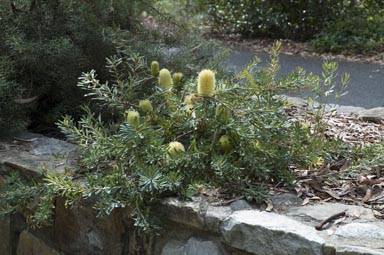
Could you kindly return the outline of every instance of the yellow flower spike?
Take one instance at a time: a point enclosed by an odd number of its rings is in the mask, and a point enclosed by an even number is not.
[[[139,102],[139,106],[141,110],[145,113],[148,113],[153,111],[153,107],[150,100],[146,99],[147,100],[140,100]]]
[[[219,145],[221,149],[225,152],[227,152],[231,151],[233,147],[232,146],[232,142],[231,144],[230,137],[227,135],[222,135],[219,140]]]
[[[182,82],[183,76],[183,74],[181,73],[174,73],[172,77],[173,81],[173,85],[176,90],[180,91],[181,89]]]
[[[168,146],[168,153],[171,155],[176,155],[177,153],[184,152],[185,150],[185,149],[182,143],[175,141],[174,142],[170,142]]]
[[[212,70],[204,69],[206,70],[202,70],[199,74],[198,81],[198,85],[197,90],[199,95],[208,97],[212,96],[215,88],[215,83],[216,83],[215,79],[215,75]]]
[[[152,61],[151,66],[151,74],[155,77],[157,77],[159,74],[159,63],[156,61]]]
[[[170,73],[169,70],[164,68],[165,69],[160,70],[158,80],[159,85],[165,90],[169,90],[172,86],[172,78]]]
[[[128,123],[132,125],[136,125],[140,123],[140,116],[139,112],[132,110],[130,111],[128,111],[127,115],[127,119]]]

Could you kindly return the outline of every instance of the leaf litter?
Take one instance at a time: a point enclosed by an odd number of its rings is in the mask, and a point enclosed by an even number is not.
[[[384,219],[384,178],[382,175],[384,165],[362,165],[352,166],[352,159],[343,157],[311,169],[303,169],[293,166],[291,167],[298,179],[295,188],[298,197],[303,199],[302,205],[320,201],[336,201],[371,208],[377,218]],[[324,134],[326,139],[331,139],[340,140],[347,144],[361,147],[384,144],[384,123],[377,123],[360,120],[357,116],[344,114],[337,114],[334,112],[326,112],[321,120],[325,127]],[[308,110],[291,107],[286,110],[292,121],[299,121],[308,124]]]

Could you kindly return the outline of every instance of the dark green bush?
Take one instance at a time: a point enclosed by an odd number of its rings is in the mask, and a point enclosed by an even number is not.
[[[236,1],[230,1],[214,0],[210,7],[209,12],[214,27],[220,31],[224,32],[239,33],[244,36],[278,38],[285,38],[304,41],[315,39],[310,43],[315,51],[324,52],[363,54],[369,53],[382,52],[383,48],[384,37],[382,24],[384,19],[384,2],[380,0],[347,1],[341,0],[311,0],[265,1],[261,0],[257,1],[242,0]]]
[[[342,20],[338,20],[331,22],[324,28],[322,32],[317,35],[315,39],[311,41],[311,45],[315,51],[324,52],[328,52],[350,54],[370,54],[379,52],[383,52],[384,48],[384,27],[383,29],[384,16],[375,15],[377,16],[360,15],[358,16],[352,16],[348,19]]]
[[[26,119],[23,113],[22,105],[15,102],[22,94],[23,90],[22,86],[13,81],[9,80],[9,75],[11,71],[12,66],[10,64],[9,60],[3,57],[4,58],[0,58],[0,137],[8,135],[12,132],[16,132],[23,128],[25,124]],[[2,129],[1,127],[7,127],[6,129]]]
[[[91,68],[102,68],[106,56],[112,54],[112,44],[102,36],[103,27],[114,22],[115,17],[108,7],[110,1],[95,1],[95,3],[89,3],[80,0],[70,1],[47,0],[39,1],[0,1],[0,54],[4,56],[9,60],[7,64],[12,66],[13,71],[7,76],[10,82],[19,84],[21,88],[19,97],[38,97],[29,115],[35,124],[51,125],[65,112],[75,113],[78,108],[79,102],[83,102],[81,91],[75,85],[78,77],[82,71]],[[9,108],[15,108],[10,104]],[[14,101],[7,101],[11,104]]]
[[[268,1],[258,0],[232,0],[228,1],[220,0],[214,0],[210,7],[209,12],[215,28],[228,32],[239,33],[245,36],[264,36],[272,38],[287,38],[297,40],[305,40],[311,38],[323,29],[324,25],[338,17],[344,12],[344,0],[292,0],[285,1],[275,0]]]

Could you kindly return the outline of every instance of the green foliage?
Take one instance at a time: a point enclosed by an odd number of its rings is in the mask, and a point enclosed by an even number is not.
[[[12,70],[12,66],[10,65],[10,61],[4,57],[0,59],[0,136],[9,135],[10,131],[15,132],[19,130],[24,127],[25,123],[25,117],[23,113],[21,105],[15,103],[15,99],[20,97],[22,93],[22,87],[14,81],[9,80],[9,75]]]
[[[323,31],[317,35],[315,39],[311,41],[311,45],[315,51],[324,52],[328,52],[350,54],[370,54],[384,51],[384,30],[382,26],[384,20],[384,16],[374,15],[376,16],[360,15],[355,16],[351,15],[350,19],[342,19],[329,23]]]
[[[168,15],[179,24],[182,24],[186,26],[191,26],[195,28],[201,27],[202,23],[206,17],[208,6],[207,1],[201,0],[160,0],[155,3],[155,7],[160,11]]]
[[[384,43],[382,25],[384,17],[384,3],[380,0],[364,0],[360,1],[330,0],[323,1],[315,0],[263,1],[234,0],[230,1],[216,0],[210,5],[209,16],[214,28],[220,31],[240,34],[244,36],[256,37],[283,38],[304,41],[311,41],[312,47],[315,51],[354,54],[368,54],[382,52]]]
[[[71,117],[66,117],[58,124],[63,132],[81,148],[82,154],[80,169],[84,175],[83,179],[75,178],[69,174],[62,176],[44,173],[43,181],[30,188],[38,191],[43,211],[47,210],[52,194],[65,197],[69,205],[83,199],[91,200],[100,215],[109,214],[114,208],[129,207],[138,227],[149,230],[155,226],[150,216],[150,208],[163,197],[174,195],[186,198],[197,191],[201,185],[208,185],[232,194],[242,195],[249,200],[260,201],[267,197],[267,184],[291,186],[294,179],[289,167],[291,164],[310,165],[320,156],[333,154],[327,148],[328,143],[320,140],[321,132],[314,133],[289,120],[284,110],[284,103],[278,95],[288,90],[300,88],[302,84],[321,84],[330,89],[334,88],[333,82],[335,65],[326,65],[323,77],[307,75],[301,70],[279,80],[275,77],[279,69],[277,58],[280,43],[276,43],[269,66],[265,68],[258,68],[258,58],[236,77],[232,79],[216,79],[214,95],[202,96],[197,93],[197,85],[204,82],[191,78],[179,88],[164,89],[159,86],[157,78],[152,76],[149,64],[140,56],[122,53],[109,59],[107,67],[112,77],[108,82],[98,81],[95,71],[82,74],[78,86],[88,92],[87,96],[92,97],[104,111],[96,113],[85,107],[85,114],[77,124]],[[142,111],[139,101],[149,99],[153,107],[152,111]],[[0,207],[6,210],[14,195],[8,191]],[[24,206],[32,198],[17,197],[17,202]],[[45,217],[31,215],[37,224]],[[127,114],[134,112],[137,119],[133,121]],[[107,112],[114,117],[105,118],[103,112]],[[206,79],[204,83],[211,83],[213,79]],[[321,111],[314,116],[321,119]]]
[[[264,36],[272,38],[286,38],[298,40],[304,40],[310,38],[315,34],[321,31],[326,23],[337,17],[344,11],[345,7],[342,0],[327,0],[323,1],[313,0],[297,0],[281,1],[277,0],[267,1],[232,0],[228,1],[220,0],[215,0],[210,6],[209,13],[215,28],[228,32],[239,33],[245,36]]]
[[[366,174],[371,174],[372,172],[381,173],[384,166],[384,140],[380,143],[376,144],[371,144],[364,146],[360,147],[356,152],[357,156],[352,168],[353,172],[357,175]]]
[[[38,227],[45,225],[50,224],[53,216],[54,200],[58,194],[51,189],[49,183],[36,181],[28,181],[20,177],[19,172],[14,172],[6,179],[5,183],[1,183],[0,188],[1,193],[0,198],[0,217],[13,212],[17,211],[17,210],[23,214],[30,225]]]
[[[118,11],[111,12],[109,1],[97,1],[93,3],[73,0],[60,1],[56,0],[42,1],[30,0],[32,1],[0,1],[0,53],[8,59],[8,65],[12,66],[13,72],[9,73],[8,80],[12,83],[18,83],[21,90],[17,96],[24,97],[40,96],[36,103],[32,105],[33,109],[31,116],[36,124],[51,125],[61,115],[66,112],[76,113],[78,103],[82,101],[82,94],[74,85],[82,70],[102,67],[106,57],[113,53],[111,43],[103,39],[102,34],[103,27],[114,22],[127,26],[118,20],[119,16]],[[120,1],[114,1],[117,6]]]

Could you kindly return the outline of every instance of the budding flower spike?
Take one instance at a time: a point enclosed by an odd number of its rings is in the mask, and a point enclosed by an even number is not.
[[[229,152],[231,151],[233,147],[232,146],[232,142],[231,144],[230,137],[227,135],[222,135],[219,140],[219,145],[221,149],[225,152]]]
[[[147,100],[140,100],[139,102],[139,106],[141,110],[145,113],[148,113],[153,111],[153,107],[150,100],[146,99]]]
[[[183,76],[183,74],[181,73],[174,73],[172,77],[173,79],[173,85],[176,90],[180,91],[181,89],[182,82]]]
[[[155,77],[157,77],[159,74],[159,63],[156,61],[152,61],[151,66],[151,74]]]
[[[164,68],[165,69],[160,70],[159,75],[158,82],[161,88],[163,88],[165,90],[169,90],[172,86],[172,78],[170,73],[169,70]]]
[[[204,69],[206,70],[202,70],[199,74],[198,81],[198,85],[197,90],[199,95],[203,96],[210,97],[213,95],[214,90],[216,81],[215,80],[215,75],[212,70]]]
[[[168,153],[171,155],[176,155],[177,153],[184,152],[185,150],[185,149],[182,143],[175,141],[174,142],[170,142],[168,146]]]
[[[227,123],[230,119],[232,115],[230,110],[224,106],[222,105],[217,107],[215,112],[215,116],[218,121],[222,123]]]
[[[140,120],[140,116],[139,112],[132,110],[130,111],[128,111],[127,118],[128,123],[132,125],[136,125],[139,124]]]

